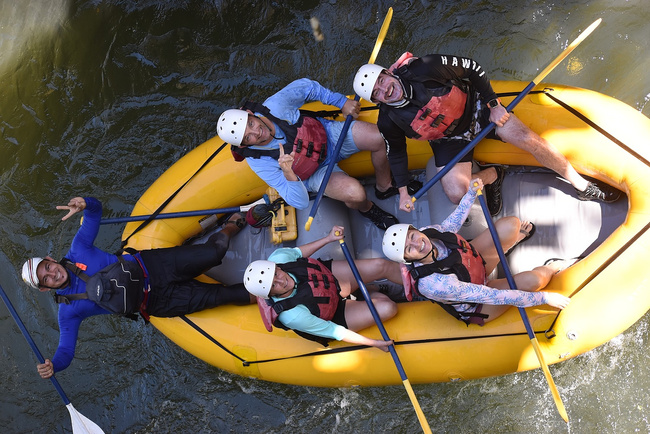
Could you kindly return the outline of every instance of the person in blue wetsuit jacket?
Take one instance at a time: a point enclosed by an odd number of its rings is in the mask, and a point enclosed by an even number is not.
[[[315,81],[304,78],[292,82],[260,104],[252,102],[245,103],[241,109],[226,110],[218,120],[217,131],[220,138],[232,145],[231,149],[237,160],[245,160],[253,171],[270,186],[276,189],[282,198],[290,205],[298,209],[306,209],[309,203],[309,192],[318,192],[330,161],[338,162],[360,151],[370,151],[376,175],[375,196],[382,200],[398,193],[392,183],[384,141],[375,125],[361,121],[353,121],[338,155],[333,155],[344,123],[313,116],[300,110],[305,103],[315,101],[340,108],[344,116],[358,117],[360,103],[324,87]],[[349,176],[336,165],[323,194],[343,202],[351,209],[356,209],[382,230],[399,221],[367,198],[365,190],[359,181]]]
[[[226,285],[199,282],[193,278],[210,268],[220,264],[228,248],[230,239],[245,225],[245,218],[239,214],[233,214],[221,230],[209,238],[207,243],[141,251],[117,256],[97,248],[94,244],[99,229],[103,205],[93,197],[75,197],[65,206],[56,206],[59,210],[69,210],[62,220],[66,220],[77,212],[84,211],[83,222],[63,260],[57,261],[49,257],[28,259],[23,266],[22,273],[23,280],[30,286],[43,292],[53,291],[54,298],[59,304],[58,318],[60,333],[59,344],[54,356],[37,365],[38,371],[42,378],[47,378],[69,366],[74,356],[79,327],[84,319],[94,315],[115,313],[130,314],[140,313],[146,320],[151,315],[161,317],[178,316],[225,304],[249,304],[254,301],[242,284]],[[89,288],[94,289],[99,277],[109,269],[113,269],[106,278],[118,281],[123,276],[129,276],[126,283],[120,282],[121,287],[128,287],[125,298],[135,300],[129,304],[122,299],[123,294],[110,295],[116,288],[108,285],[101,300],[93,301],[94,294],[86,292],[86,279]]]

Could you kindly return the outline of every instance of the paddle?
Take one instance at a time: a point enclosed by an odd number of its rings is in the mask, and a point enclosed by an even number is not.
[[[518,307],[519,312],[538,359],[547,381],[557,408],[564,421],[568,423],[568,416],[566,410],[550,372],[548,366],[545,362],[539,343],[533,330],[526,312],[524,308]],[[486,201],[481,189],[478,189],[477,193],[481,207],[498,254],[502,266],[508,282],[511,289],[518,289],[511,272],[500,241],[493,221],[492,220]]]
[[[154,216],[153,219],[169,219],[187,217],[208,215],[224,213],[243,212],[247,211],[256,205],[266,203],[265,199],[263,198],[250,204],[237,207],[223,208],[200,210],[166,213],[161,213]],[[149,219],[153,215],[141,215],[137,216],[133,216],[102,219],[99,224],[112,224],[139,221],[143,221]]]
[[[352,258],[347,246],[343,240],[339,240],[342,250],[352,271],[376,324],[384,340],[390,340],[390,339],[377,312],[358,270]],[[415,410],[423,432],[431,434],[431,430],[424,414],[420,406],[395,349],[394,344],[389,347],[390,353],[396,366],[405,388]]]
[[[75,409],[65,394],[62,388],[54,376],[49,378],[61,397],[69,412],[71,417],[72,427],[73,433],[77,433],[81,434],[88,433],[92,434],[99,433],[104,433],[102,429],[93,422],[84,416]],[[27,341],[36,355],[41,364],[46,362],[10,301],[2,287],[0,285],[0,294],[9,311],[22,332]]]
[[[340,153],[341,148],[348,131],[353,118],[351,115],[348,115],[343,126],[334,150],[332,159],[329,164],[309,214],[308,220],[305,224],[305,229],[309,231],[312,223],[334,167],[336,163],[336,158]],[[390,7],[384,20],[368,63],[372,64],[375,61],[384,39],[387,33],[393,13],[392,7]],[[361,98],[356,94],[354,100],[357,101]]]
[[[526,87],[506,108],[507,112],[511,112],[517,104],[563,60],[588,36],[589,36],[602,20],[600,18],[594,22],[577,38],[536,77]],[[464,148],[438,173],[423,185],[423,187],[414,194],[412,198],[413,203],[445,175],[490,132],[497,125],[491,122]]]

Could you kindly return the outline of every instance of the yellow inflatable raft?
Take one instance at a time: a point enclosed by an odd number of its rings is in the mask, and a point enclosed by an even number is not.
[[[615,186],[627,195],[627,206],[622,223],[581,261],[554,277],[547,289],[571,296],[571,305],[560,313],[545,305],[527,309],[531,324],[536,333],[547,364],[556,363],[589,351],[623,332],[650,309],[650,275],[646,270],[650,247],[650,197],[646,191],[650,173],[650,120],[634,109],[614,99],[592,91],[559,85],[541,84],[516,107],[515,112],[522,121],[555,145],[580,172]],[[334,342],[327,348],[284,330],[265,331],[256,304],[244,307],[224,306],[179,318],[152,318],[151,323],[176,344],[207,363],[236,374],[275,382],[324,387],[392,385],[402,383],[391,356],[376,349]],[[538,368],[539,364],[516,308],[482,327],[464,325],[430,302],[399,303],[399,314],[385,324],[389,336],[396,341],[398,354],[411,383],[426,383],[494,376]],[[162,212],[174,212],[238,206],[253,202],[264,194],[267,186],[243,163],[235,163],[227,147],[207,163],[180,191]],[[151,214],[174,192],[181,187],[223,143],[214,137],[191,151],[168,170],[148,189],[134,207],[133,215]],[[138,249],[162,248],[181,244],[202,231],[198,216],[154,221],[130,238],[129,246]],[[485,139],[475,150],[475,158],[480,161],[521,166],[539,166],[532,156],[508,144]],[[341,163],[341,167],[353,176],[361,178],[374,175],[367,153],[361,153]],[[409,147],[410,169],[424,169],[432,153],[427,143],[411,141]],[[506,105],[527,83],[495,81],[493,85]],[[261,258],[253,251],[238,259],[242,273],[249,260]],[[362,111],[361,119],[375,122],[377,110]],[[380,338],[379,330],[373,327],[360,332],[374,338]],[[126,238],[140,223],[128,223],[124,232]],[[328,108],[312,103],[310,109]],[[298,221],[299,230],[303,231],[304,221]]]

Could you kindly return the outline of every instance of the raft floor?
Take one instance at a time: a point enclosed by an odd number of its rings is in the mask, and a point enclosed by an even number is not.
[[[506,166],[506,173],[502,187],[503,209],[496,218],[513,215],[536,224],[536,232],[530,239],[516,247],[508,257],[509,265],[513,273],[531,269],[542,264],[549,258],[570,258],[586,256],[608,237],[626,218],[628,207],[626,196],[611,204],[578,200],[575,191],[571,185],[548,169],[520,166]],[[344,204],[324,197],[309,232],[303,229],[311,208],[297,211],[298,227],[298,236],[296,240],[277,245],[270,243],[269,228],[256,229],[247,225],[231,242],[230,248],[221,265],[210,270],[206,274],[226,284],[241,282],[245,267],[254,260],[265,259],[279,246],[292,247],[304,244],[325,236],[335,223],[346,227],[346,242],[355,259],[382,257],[381,242],[384,233],[354,210],[349,210]],[[409,223],[417,227],[440,222],[452,212],[455,206],[449,201],[438,183],[416,202],[415,210],[409,214],[398,210],[397,196],[381,201],[374,197],[374,178],[362,179],[369,198],[382,208],[396,216],[401,223]],[[470,240],[488,227],[477,199],[468,219],[459,233]],[[326,259],[345,260],[339,244],[331,243],[317,252],[314,256]],[[219,228],[215,228],[194,239],[193,243],[204,243],[209,235]],[[425,182],[426,171],[413,172],[420,181]]]

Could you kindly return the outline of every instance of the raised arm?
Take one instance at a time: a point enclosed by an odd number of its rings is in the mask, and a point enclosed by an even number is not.
[[[70,200],[67,206],[57,206],[56,209],[61,210],[68,210],[68,214],[61,218],[64,221],[68,219],[68,218],[77,213],[83,211],[86,207],[86,202],[84,198],[80,197],[77,197],[70,199]]]
[[[344,227],[340,226],[334,226],[328,235],[320,239],[298,247],[301,251],[303,257],[309,257],[321,248],[330,243],[336,241],[340,240],[344,238]]]

